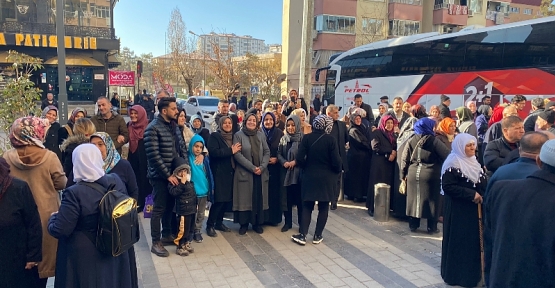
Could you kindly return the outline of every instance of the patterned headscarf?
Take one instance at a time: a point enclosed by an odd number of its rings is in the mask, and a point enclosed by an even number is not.
[[[361,111],[366,112],[362,109],[358,108],[353,111],[352,112],[349,118],[350,118],[350,124],[357,127],[360,127],[360,125],[355,124],[355,121],[356,117],[360,117],[361,119],[365,117],[365,116],[362,115]],[[361,124],[362,126],[362,121]]]
[[[144,138],[144,131],[148,124],[148,121],[145,109],[139,105],[135,105],[128,109],[137,112],[137,122],[130,121],[128,125],[129,135],[129,150],[132,154],[137,150],[139,141]]]
[[[93,137],[97,137],[102,139],[106,147],[107,154],[105,159],[104,160],[103,168],[105,172],[105,173],[109,173],[116,165],[121,159],[121,157],[119,153],[116,149],[112,139],[110,138],[109,134],[108,134],[104,132],[97,132],[91,135],[91,141]]]
[[[10,130],[9,138],[12,146],[17,148],[18,147],[29,146],[33,145],[42,148],[46,148],[43,144],[48,130],[50,126],[49,120],[31,116],[25,116],[27,117],[22,117],[15,120]]]
[[[378,128],[380,130],[387,136],[389,140],[392,144],[396,144],[396,141],[393,128],[391,131],[387,131],[385,127],[388,120],[392,120],[393,121],[393,125],[394,127],[398,125],[398,121],[393,116],[389,114],[385,114],[381,119]]]
[[[68,123],[75,124],[76,119],[75,118],[78,113],[83,113],[84,117],[87,117],[87,112],[84,108],[78,107],[73,110],[69,119],[68,118]]]
[[[333,128],[333,118],[330,117],[326,115],[318,115],[313,121],[312,126],[313,130],[316,130],[323,131],[327,134],[330,134]]]

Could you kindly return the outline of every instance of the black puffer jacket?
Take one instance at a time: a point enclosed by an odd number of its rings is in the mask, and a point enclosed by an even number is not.
[[[185,216],[197,213],[197,198],[193,183],[189,181],[184,184],[180,183],[178,185],[174,186],[170,184],[168,186],[169,194],[176,197],[175,210],[176,214]]]
[[[168,179],[172,174],[172,161],[177,155],[178,150],[175,146],[176,140],[175,128],[160,115],[158,115],[147,127],[144,133],[144,143],[147,157],[148,171],[148,178],[153,179]]]

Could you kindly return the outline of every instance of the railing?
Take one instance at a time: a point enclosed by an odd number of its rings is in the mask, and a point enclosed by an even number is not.
[[[435,4],[434,6],[434,10],[445,9],[447,9],[449,4],[450,3],[444,3],[446,2],[439,4]]]
[[[19,22],[5,21],[7,22],[0,22],[0,31],[7,33],[20,33],[39,34],[56,35],[56,29],[54,24],[41,23]],[[65,35],[68,36],[94,37],[99,38],[112,39],[116,39],[115,35],[115,31],[113,28],[93,27],[83,26],[65,25]]]
[[[402,4],[417,5],[422,5],[422,0],[389,0],[389,3],[398,3]]]

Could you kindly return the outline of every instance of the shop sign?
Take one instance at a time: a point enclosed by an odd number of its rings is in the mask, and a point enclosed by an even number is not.
[[[30,47],[44,47],[57,48],[57,35],[26,34],[19,33],[15,34],[4,33],[0,33],[0,46],[6,46],[10,45]],[[64,36],[65,49],[74,49],[97,50],[97,39],[93,37]]]
[[[104,74],[94,74],[94,80],[104,80]]]
[[[108,70],[109,76],[109,86],[134,86],[135,84],[135,71],[120,71],[110,70],[109,72]]]

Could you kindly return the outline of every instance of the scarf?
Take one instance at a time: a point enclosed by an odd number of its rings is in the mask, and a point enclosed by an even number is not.
[[[454,138],[454,134],[450,134],[449,131],[449,127],[452,123],[456,123],[456,121],[451,118],[447,117],[440,121],[438,125],[437,132],[439,132],[447,137],[449,142],[453,142]]]
[[[485,120],[489,120],[490,116],[488,115],[491,108],[489,105],[484,105],[486,104],[482,105],[478,108],[477,113],[479,115],[485,115],[483,116],[487,119]]]
[[[194,144],[200,142],[204,146],[204,140],[200,135],[196,134],[191,140],[189,144],[188,156],[189,162],[191,165],[191,182],[193,183],[197,197],[203,197],[207,196],[210,188],[207,175],[207,170],[210,167],[205,167],[204,164],[205,162],[199,164],[195,164],[196,156],[193,151]]]
[[[295,160],[302,137],[301,128],[301,122],[300,118],[296,115],[290,115],[286,121],[286,125],[291,119],[295,126],[295,130],[293,134],[286,132],[282,139],[285,143],[282,144],[287,147],[290,142],[291,145],[287,152],[287,161],[291,161]],[[296,165],[293,170],[289,169],[286,170],[286,174],[284,180],[284,186],[288,186],[300,183],[300,173],[301,169]]]
[[[76,147],[72,154],[73,166],[73,170],[74,182],[77,183],[81,181],[88,182],[94,182],[104,176],[105,172],[103,168],[103,162],[101,153],[99,149],[93,144],[86,143],[80,145]]]
[[[0,199],[2,198],[7,189],[11,184],[13,178],[10,174],[10,167],[9,165],[4,158],[0,158],[0,183],[1,187],[0,192]]]
[[[273,137],[275,133],[275,128],[276,118],[274,114],[270,112],[265,112],[262,118],[262,122],[260,125],[260,126],[266,137],[266,140],[269,146],[271,145]],[[264,121],[266,118],[266,116],[270,116],[273,120],[274,125],[269,129],[265,127],[264,122]]]
[[[462,123],[468,121],[473,121],[473,117],[472,113],[470,109],[465,107],[460,107],[456,109],[456,111],[457,117],[460,123]]]
[[[76,107],[71,113],[71,115],[69,119],[68,120],[68,124],[71,124],[72,127],[74,123],[75,124],[77,114],[81,112],[84,116],[85,117],[87,117],[87,113],[86,110],[80,107]]]
[[[435,123],[437,123],[433,120],[428,118],[422,118],[417,121],[414,125],[414,130],[416,134],[421,135],[434,135],[434,131]]]
[[[394,127],[399,124],[396,118],[389,114],[385,114],[381,119],[378,128],[383,134],[387,137],[391,144],[396,144],[396,141],[394,133],[394,129],[391,129],[391,131],[387,131],[385,127],[388,120],[392,120],[393,121],[393,125]]]
[[[477,160],[475,156],[467,157],[465,151],[465,146],[470,143],[478,143],[475,137],[469,134],[465,133],[460,133],[455,138],[452,144],[452,151],[443,163],[441,175],[443,175],[447,170],[456,169],[460,170],[461,174],[474,184],[479,183],[480,177],[482,170],[481,166]]]
[[[27,117],[22,117],[15,120],[10,130],[9,138],[12,146],[16,148],[20,147],[29,146],[37,146],[41,148],[46,148],[43,144],[48,130],[50,126],[49,120],[31,116],[25,116]]]
[[[423,118],[428,117],[424,107],[420,104],[416,104],[411,107],[410,111],[413,117],[419,119]]]
[[[103,132],[98,132],[91,135],[91,140],[93,137],[97,137],[102,139],[106,147],[107,155],[105,159],[104,160],[103,168],[105,172],[105,173],[109,173],[116,165],[121,159],[121,157],[119,153],[116,149],[112,139],[110,137],[107,133]]]
[[[137,122],[130,121],[128,125],[129,135],[129,153],[135,153],[138,147],[139,141],[144,138],[144,131],[148,124],[148,121],[145,110],[142,106],[138,105],[133,105],[129,110],[137,112]]]
[[[333,122],[334,124],[333,118],[330,117],[326,115],[318,115],[313,121],[312,126],[313,130],[316,130],[325,132],[326,134],[330,134],[333,128]]]
[[[232,143],[233,135],[233,130],[231,130],[228,132],[224,131],[223,126],[224,121],[225,119],[229,119],[232,121],[231,117],[229,116],[222,116],[219,120],[218,127],[218,131],[224,140],[226,144],[230,147],[234,144]]]
[[[191,130],[196,134],[197,134],[202,131],[204,124],[204,123],[201,118],[198,114],[194,114],[190,119],[191,126]],[[201,123],[200,127],[198,128],[194,128],[194,120],[195,120],[198,119]]]
[[[42,118],[46,118],[47,113],[51,110],[55,110],[57,115],[58,113],[58,108],[57,108],[54,106],[50,105],[50,106],[45,107],[42,112],[41,117]]]
[[[261,162],[260,156],[259,152],[261,148],[262,143],[261,145],[260,141],[257,136],[257,130],[251,130],[247,128],[247,122],[249,118],[254,117],[255,117],[256,120],[256,114],[247,114],[244,119],[243,122],[243,126],[241,130],[242,130],[245,135],[249,137],[249,141],[251,146],[251,152],[252,162],[255,167],[259,167]]]

